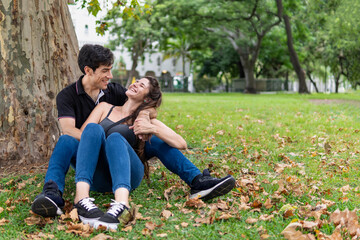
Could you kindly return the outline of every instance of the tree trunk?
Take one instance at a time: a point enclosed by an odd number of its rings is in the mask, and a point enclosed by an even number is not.
[[[0,46],[1,51],[0,62],[0,120],[0,165],[19,163],[25,164],[47,159],[50,155],[60,133],[57,123],[57,115],[55,99],[58,92],[68,84],[76,80],[80,73],[77,64],[78,43],[66,1],[60,0],[1,0],[0,5]]]
[[[341,73],[340,73],[336,76],[335,77],[334,81],[335,79],[335,93],[338,93],[340,82]]]
[[[313,85],[317,93],[319,93],[319,92],[316,82],[312,79],[310,71],[307,71],[307,75],[310,81]]]
[[[128,88],[132,82],[133,77],[136,77],[136,68],[138,64],[138,60],[137,53],[135,57],[132,57],[132,65],[129,75],[126,85],[126,88]]]
[[[283,17],[285,25],[285,28],[287,36],[287,44],[290,56],[290,59],[294,69],[298,77],[299,81],[299,88],[298,92],[301,93],[309,93],[308,89],[306,85],[305,77],[305,73],[302,68],[296,52],[293,45],[293,41],[289,17],[285,14]]]
[[[244,93],[252,93],[252,94],[256,93],[256,87],[254,74],[254,70],[255,64],[250,60],[248,55],[245,56],[243,55],[240,56],[241,64],[242,64],[245,77],[245,86]]]

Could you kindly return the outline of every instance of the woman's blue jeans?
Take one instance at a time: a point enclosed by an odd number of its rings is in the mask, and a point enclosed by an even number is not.
[[[120,187],[128,189],[130,191],[135,189],[139,186],[144,175],[144,167],[141,161],[133,149],[122,135],[118,133],[113,133],[106,138],[103,128],[97,124],[89,123],[83,131],[78,148],[76,160],[76,171],[75,182],[86,182],[90,185],[92,190],[100,192],[108,192],[112,190],[113,192]]]
[[[153,136],[150,142],[146,142],[145,151],[146,158],[158,157],[167,169],[176,174],[189,185],[195,177],[201,173],[199,169],[181,153],[178,149],[171,147],[163,141],[155,136]],[[50,158],[47,172],[45,178],[45,183],[51,180],[57,183],[60,191],[64,193],[65,180],[65,176],[71,164],[74,168],[76,165],[76,158],[79,145],[79,141],[76,139],[68,135],[61,135]],[[99,172],[95,172],[96,175]]]

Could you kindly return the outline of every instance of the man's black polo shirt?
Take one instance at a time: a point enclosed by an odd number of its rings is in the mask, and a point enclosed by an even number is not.
[[[58,119],[66,117],[74,118],[76,123],[75,122],[75,127],[80,129],[81,127],[95,107],[95,103],[92,99],[84,90],[82,83],[83,75],[79,79],[79,80],[63,89],[57,96],[56,100],[58,112]],[[106,102],[118,106],[120,106],[124,104],[127,98],[125,94],[126,89],[119,84],[115,83],[109,83],[106,90],[103,90],[104,94],[99,100],[99,102]]]

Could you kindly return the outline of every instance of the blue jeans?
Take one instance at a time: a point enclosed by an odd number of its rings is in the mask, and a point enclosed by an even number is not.
[[[91,186],[91,190],[102,192],[108,192],[112,190],[113,192],[120,187],[128,189],[130,191],[136,189],[140,184],[144,174],[144,167],[141,161],[133,149],[122,135],[118,133],[113,133],[106,138],[103,128],[97,124],[91,123],[87,125],[82,134],[77,153],[76,162],[76,171],[75,182],[86,182]]]
[[[146,142],[145,149],[145,154],[147,158],[155,157],[159,158],[166,168],[177,175],[189,185],[195,177],[201,173],[199,169],[181,153],[178,149],[171,147],[160,139],[153,135],[150,142]],[[63,192],[65,184],[65,177],[70,165],[76,166],[76,159],[79,143],[77,139],[67,135],[61,135],[50,158],[47,172],[45,178],[45,183],[50,180],[52,180],[57,183],[60,191]]]

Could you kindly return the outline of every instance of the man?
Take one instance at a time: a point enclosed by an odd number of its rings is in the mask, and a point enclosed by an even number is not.
[[[42,193],[37,196],[32,204],[32,211],[35,213],[44,217],[53,217],[62,214],[62,209],[64,202],[62,195],[65,183],[65,177],[70,165],[76,166],[76,156],[77,150],[81,136],[80,128],[97,104],[104,101],[114,105],[123,105],[126,100],[125,88],[118,84],[108,82],[113,77],[111,71],[114,58],[110,50],[99,45],[92,45],[88,44],[83,46],[79,53],[78,60],[78,64],[84,75],[80,77],[78,81],[63,89],[58,95],[56,99],[58,112],[58,118],[63,134],[59,139],[50,158]],[[177,149],[171,147],[157,137],[153,136],[150,142],[147,141],[145,147],[145,154],[147,158],[158,157],[163,164],[171,171],[176,174],[190,186],[191,190],[191,198],[198,197],[204,200],[208,200],[227,193],[235,186],[235,179],[229,175],[221,179],[211,177],[207,169],[201,174],[200,170],[193,164]],[[91,218],[98,218],[101,213],[96,210],[95,216],[88,216]],[[136,123],[134,126],[136,131]]]

